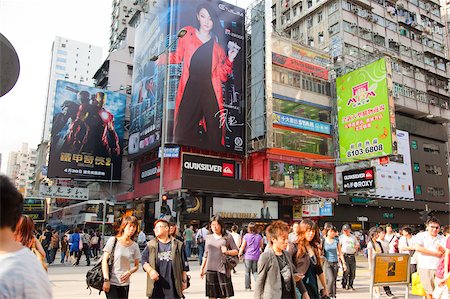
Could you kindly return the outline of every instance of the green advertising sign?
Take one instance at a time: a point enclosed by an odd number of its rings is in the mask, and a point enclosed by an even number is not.
[[[340,151],[340,162],[344,163],[384,156],[392,154],[396,152],[396,146],[393,146],[395,131],[395,119],[393,99],[389,97],[389,90],[392,86],[390,64],[390,59],[387,63],[387,58],[383,58],[336,79],[338,118],[338,124]]]

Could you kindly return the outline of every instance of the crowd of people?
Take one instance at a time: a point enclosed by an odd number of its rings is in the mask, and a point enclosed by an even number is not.
[[[410,273],[418,272],[427,299],[446,299],[448,295],[447,281],[450,277],[450,249],[449,226],[445,226],[440,234],[441,226],[438,219],[430,217],[425,224],[426,229],[415,234],[409,225],[402,228],[396,233],[390,225],[371,227],[367,233],[355,234],[347,223],[339,230],[331,223],[325,223],[322,230],[314,221],[306,219],[291,225],[280,220],[273,221],[265,229],[251,222],[240,230],[236,224],[227,229],[223,218],[215,215],[199,229],[186,225],[181,233],[176,224],[164,219],[155,220],[152,238],[148,238],[143,230],[139,230],[139,220],[133,216],[124,217],[116,235],[103,244],[99,232],[81,230],[77,228],[60,236],[48,225],[42,233],[37,233],[32,218],[22,215],[23,197],[5,176],[0,175],[1,200],[0,247],[0,298],[52,298],[52,292],[46,272],[48,264],[54,263],[57,252],[61,250],[61,263],[67,262],[70,255],[73,265],[79,265],[81,255],[85,255],[87,265],[102,252],[101,264],[103,279],[102,289],[108,299],[129,297],[130,277],[141,268],[147,273],[146,297],[151,298],[184,298],[183,291],[190,286],[189,257],[193,254],[199,257],[200,277],[194,279],[205,279],[205,296],[211,298],[229,298],[234,296],[233,273],[240,258],[244,260],[245,272],[245,290],[253,293],[253,298],[287,299],[310,299],[337,298],[338,269],[342,269],[343,274],[340,280],[342,289],[353,291],[356,269],[356,255],[361,251],[368,257],[369,269],[373,268],[373,257],[379,253],[404,253],[410,255]],[[389,299],[395,297],[387,284],[383,289]],[[382,297],[377,286],[374,290],[375,298]]]

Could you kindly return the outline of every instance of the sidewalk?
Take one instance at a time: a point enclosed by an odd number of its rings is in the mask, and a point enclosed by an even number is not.
[[[87,299],[106,298],[103,292],[100,296],[94,289],[91,296],[86,288],[85,277],[86,272],[92,267],[85,267],[86,263],[83,256],[79,267],[73,267],[68,263],[60,265],[58,261],[49,267],[49,277],[53,287],[53,294],[55,299],[71,298],[82,299]],[[366,259],[362,256],[357,256],[357,267],[355,283],[354,282],[355,291],[345,290],[339,288],[340,284],[338,281],[338,291],[337,298],[344,299],[364,299],[369,298],[369,273]],[[190,260],[191,287],[184,292],[187,299],[201,299],[205,298],[205,281],[200,278],[200,267],[198,261]],[[146,284],[146,275],[141,268],[137,273],[133,274],[131,281],[129,299],[146,298],[145,294]],[[233,274],[232,279],[236,296],[232,298],[241,299],[249,299],[253,298],[253,292],[245,292],[244,281],[244,266],[241,261],[237,267],[237,274]],[[392,287],[392,291],[399,298],[404,298],[404,292],[402,287]],[[409,298],[413,299],[417,299],[422,297],[410,295]],[[252,280],[252,287],[255,285]],[[338,273],[340,278],[342,273]],[[388,298],[384,296],[381,298]]]

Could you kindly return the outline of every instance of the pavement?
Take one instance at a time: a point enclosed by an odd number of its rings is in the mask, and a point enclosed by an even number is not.
[[[89,299],[106,298],[104,292],[99,296],[97,291],[93,289],[91,295],[87,288],[86,290],[85,273],[93,266],[87,267],[83,256],[80,263],[80,266],[74,267],[70,263],[60,264],[58,259],[55,260],[56,263],[49,266],[49,278],[52,285],[54,299],[59,299],[67,298],[74,299]],[[338,282],[337,298],[342,299],[364,299],[369,298],[369,281],[370,275],[368,269],[367,259],[363,256],[357,256],[357,263],[356,278],[354,284],[355,291],[343,290]],[[196,299],[205,298],[205,281],[200,278],[200,266],[198,262],[191,258],[190,263],[191,287],[184,292],[187,299]],[[133,274],[131,278],[129,299],[146,298],[145,294],[146,284],[146,273],[140,268],[138,272]],[[253,298],[253,292],[246,292],[244,285],[244,265],[241,261],[237,267],[237,274],[232,274],[232,280],[235,292],[234,298],[239,299],[248,299]],[[392,291],[396,296],[396,298],[405,298],[404,287],[392,286]],[[414,299],[423,298],[409,294],[409,298]],[[388,298],[385,295],[381,298]],[[341,271],[338,276],[341,277]],[[253,280],[251,285],[254,286]]]

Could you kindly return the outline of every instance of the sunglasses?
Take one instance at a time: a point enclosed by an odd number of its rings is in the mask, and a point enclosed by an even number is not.
[[[440,229],[440,227],[438,226],[428,226],[432,229]]]

